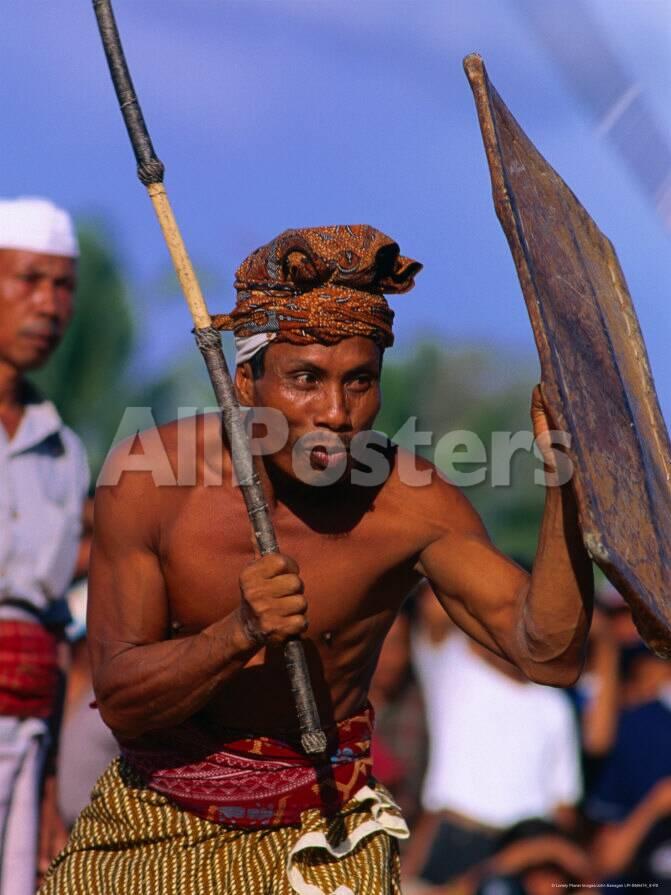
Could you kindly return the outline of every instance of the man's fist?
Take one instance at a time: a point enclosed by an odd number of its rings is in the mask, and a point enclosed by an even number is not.
[[[270,644],[278,645],[303,633],[308,627],[306,615],[307,603],[303,594],[303,583],[298,573],[299,569],[294,560],[282,554],[270,554],[255,560],[242,571],[240,578],[241,599],[239,613],[242,626],[249,639],[260,645]]]
[[[544,462],[551,472],[556,471],[556,462],[552,445],[552,438],[549,431],[554,428],[548,416],[543,399],[540,385],[536,385],[532,393],[530,413],[535,441],[543,456]]]
[[[546,410],[543,398],[540,383],[534,387],[532,394],[530,413],[533,426],[534,435],[537,439],[544,433],[554,428]]]

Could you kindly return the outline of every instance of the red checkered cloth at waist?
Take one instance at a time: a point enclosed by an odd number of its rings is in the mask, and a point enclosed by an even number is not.
[[[57,637],[38,623],[10,620],[0,620],[0,715],[24,718],[47,718],[54,710],[58,691],[60,674],[58,660]]]
[[[318,762],[312,760],[292,744],[268,737],[238,736],[218,743],[217,751],[208,751],[202,734],[185,726],[166,732],[166,748],[159,750],[121,746],[122,759],[144,779],[148,787],[166,796],[179,807],[210,821],[246,829],[254,829],[300,823],[302,812],[315,807],[329,817],[370,781],[372,764],[370,747],[374,720],[372,706],[367,706],[362,713],[338,722],[329,756]],[[199,751],[201,758],[192,759]]]

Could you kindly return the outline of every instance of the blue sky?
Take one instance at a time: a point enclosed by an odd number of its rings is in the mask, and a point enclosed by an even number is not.
[[[207,299],[212,311],[231,306],[233,271],[244,255],[285,228],[330,223],[371,223],[396,238],[403,251],[426,264],[413,292],[394,300],[400,350],[427,334],[442,341],[501,344],[527,358],[535,349],[509,251],[493,211],[488,175],[470,92],[460,62],[472,50],[484,56],[491,78],[521,124],[614,243],[639,314],[665,416],[671,420],[671,327],[669,227],[615,145],[613,118],[599,117],[586,97],[606,96],[614,78],[585,36],[586,14],[618,63],[620,80],[652,118],[662,138],[671,144],[671,2],[665,0],[227,0],[116,0],[115,8],[135,82],[155,144],[167,168],[166,182],[191,255],[207,275]],[[108,221],[142,319],[157,307],[149,363],[155,367],[190,346],[189,318],[177,295],[155,288],[166,267],[166,253],[145,192],[134,176],[133,161],[104,62],[89,0],[23,0],[5,6],[0,34],[0,106],[4,119],[0,194],[47,194],[82,216],[99,215]],[[549,32],[569,58],[569,69],[560,65],[529,16],[529,2],[556,14]],[[634,115],[627,138],[644,170],[668,164],[649,140],[638,140]]]

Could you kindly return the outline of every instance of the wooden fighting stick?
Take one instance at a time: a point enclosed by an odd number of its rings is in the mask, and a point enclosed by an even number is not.
[[[246,504],[248,514],[261,555],[278,552],[278,545],[260,480],[255,470],[249,443],[224,355],[219,332],[213,328],[208,310],[163,184],[164,166],[155,153],[131,79],[110,0],[92,0],[114,87],[138,165],[138,177],[146,187],[156,213],[184,295],[193,319],[196,342],[204,358],[222,416],[231,452],[235,473]],[[298,638],[285,643],[284,655],[301,731],[301,744],[306,754],[319,755],[326,751],[326,738],[321,726],[302,644]]]

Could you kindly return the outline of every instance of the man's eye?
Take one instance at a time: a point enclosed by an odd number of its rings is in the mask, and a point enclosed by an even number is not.
[[[302,372],[295,374],[294,379],[298,384],[303,385],[312,385],[316,383],[317,379],[314,373],[308,372]]]
[[[356,390],[364,390],[370,387],[372,380],[370,376],[365,374],[361,374],[363,375],[358,376],[351,380],[350,387]]]
[[[40,281],[40,275],[36,273],[26,273],[17,275],[18,280],[27,284],[34,284]]]

